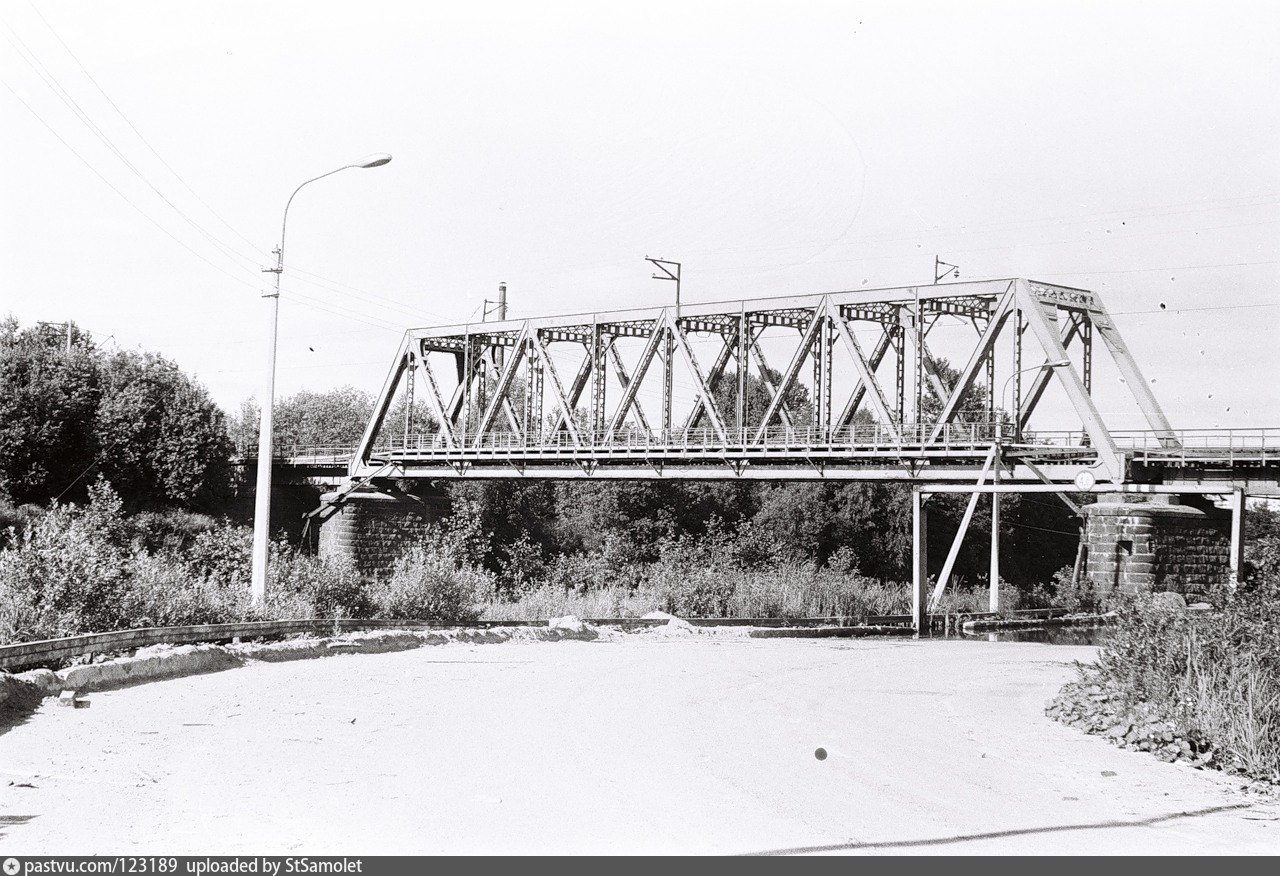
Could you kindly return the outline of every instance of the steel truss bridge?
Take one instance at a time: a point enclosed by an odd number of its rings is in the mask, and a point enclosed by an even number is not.
[[[1172,427],[1097,293],[1028,279],[1005,279],[614,311],[407,330],[360,442],[356,448],[283,448],[277,467],[304,477],[329,472],[347,476],[336,501],[359,486],[443,479],[829,479],[908,482],[913,486],[913,614],[917,630],[927,630],[929,608],[941,595],[980,494],[992,494],[995,519],[1000,492],[1056,492],[1078,513],[1068,492],[1148,492],[1226,494],[1233,512],[1232,567],[1239,574],[1244,493],[1280,495],[1280,430],[1179,430]],[[942,492],[967,492],[971,498],[946,563],[933,584],[925,549],[928,496]],[[1124,431],[1110,427],[1094,396],[1096,366],[1112,369],[1145,429]],[[1078,429],[1046,429],[1041,421],[1048,395]],[[993,527],[991,581],[999,581],[999,527]],[[953,368],[941,368],[934,352],[946,334]],[[991,587],[991,609],[998,605],[998,588]]]
[[[843,479],[972,484],[983,469],[998,468],[1006,483],[1072,484],[1084,470],[1098,485],[1248,481],[1253,491],[1276,492],[1280,430],[1174,430],[1097,293],[1023,278],[684,305],[407,330],[358,448],[331,450],[330,466],[345,458],[351,479],[491,478],[698,479]],[[1109,427],[1094,401],[1095,360],[1106,356],[1147,428],[1121,432]],[[1041,400],[1054,390],[1080,428],[1068,431],[1036,429]],[[955,380],[938,368],[930,345],[946,329],[962,331]],[[300,448],[289,457],[296,466],[322,462],[320,453]],[[405,415],[392,423],[389,413],[396,402]],[[993,447],[999,447],[997,466],[988,462]]]

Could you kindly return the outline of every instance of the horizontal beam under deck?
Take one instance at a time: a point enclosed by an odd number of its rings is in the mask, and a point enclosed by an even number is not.
[[[918,466],[883,464],[852,465],[847,462],[815,460],[806,464],[790,463],[783,465],[755,463],[739,465],[711,462],[619,463],[597,464],[584,460],[581,464],[509,463],[494,462],[456,467],[393,465],[381,475],[389,480],[409,479],[452,480],[478,479],[555,480],[691,480],[714,481],[754,480],[765,481],[816,481],[820,480],[911,483],[917,484],[973,483],[981,466],[935,465]],[[1081,466],[1036,466],[1051,479],[1066,490]],[[1012,465],[1003,482],[1043,485],[1043,481],[1026,466]]]

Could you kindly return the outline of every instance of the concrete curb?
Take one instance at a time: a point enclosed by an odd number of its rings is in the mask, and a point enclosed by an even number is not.
[[[964,622],[961,626],[962,632],[968,633],[1029,630],[1051,628],[1092,627],[1107,626],[1115,621],[1115,613],[1109,613],[1098,615],[1079,615],[1048,619],[1009,619],[1005,618],[972,620]]]
[[[852,638],[875,637],[895,637],[914,636],[915,632],[912,628],[895,626],[852,626],[848,627],[763,629],[749,631],[750,638]]]
[[[135,654],[59,670],[39,669],[15,675],[0,674],[0,705],[17,692],[54,697],[64,690],[87,693],[152,681],[222,671],[255,662],[283,662],[344,654],[387,653],[445,644],[497,644],[515,640],[549,642],[568,640],[593,641],[600,635],[596,628],[584,624],[579,629],[527,627],[417,631],[392,630],[355,632],[333,637],[304,637],[269,643],[254,642],[225,645],[158,645],[138,650]]]

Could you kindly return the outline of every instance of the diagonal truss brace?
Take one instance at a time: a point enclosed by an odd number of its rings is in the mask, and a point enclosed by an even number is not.
[[[509,356],[506,361],[500,377],[493,391],[493,395],[482,415],[474,437],[475,443],[478,447],[489,431],[499,409],[507,397],[521,362],[527,354],[532,331],[527,320],[523,325]]]
[[[1120,482],[1126,474],[1125,458],[1116,445],[1098,410],[1086,389],[1077,370],[1072,365],[1052,368],[1054,375],[1065,390],[1097,451],[1099,460],[1113,481]],[[1057,311],[1051,305],[1042,303],[1032,295],[1025,281],[1017,279],[1015,286],[1019,311],[1045,352],[1057,361],[1069,361],[1057,327]],[[1141,374],[1131,362],[1135,376],[1141,381]]]
[[[367,425],[348,466],[348,473],[353,476],[361,467],[368,464],[374,442],[382,426],[401,378],[408,367],[408,354],[410,350],[411,334],[406,332],[399,346],[394,363],[385,380],[378,397],[373,415]]]
[[[933,611],[939,603],[947,587],[961,548],[974,514],[980,495],[976,490],[971,495],[942,569],[938,577],[929,602],[929,610]],[[976,481],[976,486],[982,486],[990,473],[999,449],[994,445],[986,458],[982,469]]]
[[[576,447],[582,446],[582,441],[573,414],[573,409],[567,397],[557,369],[546,345],[546,340],[539,335],[533,344],[534,353],[542,363],[546,371],[550,375],[553,394],[563,414],[562,422],[569,433],[571,440]]]
[[[618,407],[605,432],[604,443],[611,443],[615,434],[622,425],[630,409],[633,405],[641,383],[658,350],[659,345],[666,335],[662,328],[669,318],[667,309],[664,308],[655,323],[639,359],[634,373],[620,400]]]
[[[728,443],[724,425],[711,392],[689,345],[687,336],[681,327],[664,310],[664,318],[667,330],[675,337],[677,349],[689,371],[696,381],[695,390],[700,397],[702,408],[705,412],[722,444]],[[667,362],[667,368],[673,368],[673,363]]]
[[[1001,298],[968,361],[962,370],[949,396],[929,438],[930,443],[936,442],[948,424],[954,420],[961,401],[972,386],[983,363],[989,354],[1002,328],[1013,311],[1015,300],[1015,290],[1011,287]]]
[[[839,313],[831,304],[829,299],[824,298],[816,316],[830,320],[842,342],[852,356],[862,384],[870,389],[871,402],[880,420],[897,441],[901,441],[901,436],[894,418],[890,412],[882,390],[875,376],[873,368],[869,364],[860,345]]]

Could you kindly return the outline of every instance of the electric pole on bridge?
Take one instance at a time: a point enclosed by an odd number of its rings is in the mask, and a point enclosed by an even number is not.
[[[938,284],[945,278],[949,277],[957,279],[960,277],[959,266],[941,261],[939,257],[935,254],[935,263],[933,284]]]
[[[664,371],[662,423],[663,440],[670,440],[671,423],[673,371],[674,339],[669,332],[664,347]],[[664,259],[645,256],[645,260],[651,263],[663,273],[652,274],[653,279],[674,281],[676,293],[675,300],[675,320],[680,320],[681,302],[680,288],[681,280],[681,263]]]

